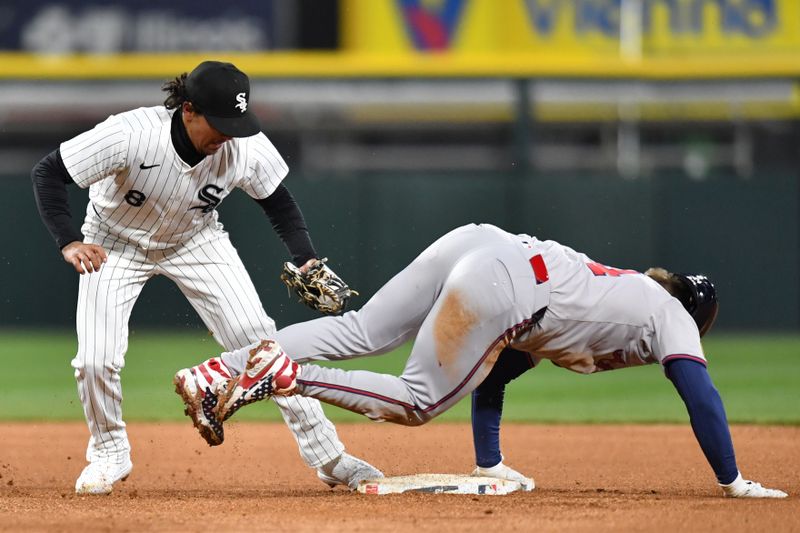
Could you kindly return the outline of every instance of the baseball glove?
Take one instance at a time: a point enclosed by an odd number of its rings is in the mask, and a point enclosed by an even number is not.
[[[290,290],[295,292],[306,305],[323,313],[337,315],[343,313],[350,297],[359,295],[355,290],[350,289],[348,285],[325,264],[327,257],[315,261],[305,273],[301,272],[299,268],[289,262],[284,263],[284,267],[280,277]]]

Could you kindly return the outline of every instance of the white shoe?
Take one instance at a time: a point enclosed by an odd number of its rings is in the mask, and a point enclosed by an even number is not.
[[[289,396],[294,392],[299,371],[299,365],[288,357],[276,341],[266,340],[251,351],[247,364],[243,373],[228,382],[224,387],[219,390],[219,403],[214,410],[216,419],[220,424],[231,416],[242,407],[254,402],[269,398],[274,395]]]
[[[343,453],[339,458],[317,469],[317,475],[319,479],[333,488],[338,485],[343,485],[353,490],[357,489],[360,481],[366,480],[383,478],[385,474],[368,463],[349,454]]]
[[[112,492],[114,483],[120,480],[124,481],[129,475],[132,470],[132,463],[129,456],[124,456],[119,463],[106,460],[99,460],[89,463],[84,469],[76,481],[75,490],[76,494],[83,495],[106,495]]]
[[[221,422],[216,419],[213,411],[219,400],[218,395],[219,390],[224,387],[231,378],[231,372],[219,357],[214,357],[196,366],[178,371],[175,375],[173,381],[176,393],[181,396],[185,407],[184,413],[189,416],[205,441],[211,446],[221,445],[224,439],[224,430]]]
[[[492,477],[516,482],[520,483],[521,487],[523,491],[531,491],[536,487],[533,478],[527,477],[506,465],[502,461],[493,467],[486,468],[478,466],[472,473],[471,476],[484,477]]]
[[[725,485],[720,484],[724,492],[726,497],[747,498],[786,498],[788,494],[780,490],[766,488],[756,482],[743,479],[740,472],[737,477],[732,483]]]

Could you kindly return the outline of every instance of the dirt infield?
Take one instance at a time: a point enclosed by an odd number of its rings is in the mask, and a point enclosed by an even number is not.
[[[371,496],[326,488],[300,460],[289,432],[281,424],[229,424],[225,444],[213,449],[206,446],[189,424],[130,423],[134,470],[130,478],[107,497],[76,497],[72,483],[84,465],[83,453],[87,432],[83,424],[30,424],[0,424],[0,531],[348,531],[610,531],[800,531],[800,428],[736,426],[733,431],[739,464],[745,475],[791,493],[787,500],[728,500],[721,494],[688,426],[580,426],[504,425],[503,445],[509,464],[536,478],[536,491],[500,496],[411,495]],[[467,473],[473,461],[469,425],[434,424],[417,428],[370,423],[339,426],[339,433],[351,452],[365,458],[391,475],[428,472]]]

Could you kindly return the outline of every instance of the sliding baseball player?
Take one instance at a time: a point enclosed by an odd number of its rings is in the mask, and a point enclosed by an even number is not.
[[[491,225],[469,225],[454,230],[435,242],[375,294],[361,310],[289,326],[265,342],[221,356],[228,366],[245,372],[218,390],[217,423],[221,423],[242,406],[272,394],[297,394],[310,396],[378,420],[414,426],[425,423],[473,392],[473,421],[477,463],[475,474],[511,479],[533,488],[533,481],[505,465],[498,444],[504,385],[545,358],[558,366],[585,374],[647,364],[660,364],[687,406],[694,434],[727,497],[780,498],[787,494],[744,479],[737,466],[723,404],[709,377],[700,337],[711,328],[719,308],[714,287],[705,276],[677,275],[655,268],[645,274],[607,267],[559,243],[508,233]],[[299,367],[286,354],[303,363],[316,360],[336,361],[384,353],[411,339],[415,342],[403,373],[399,377],[358,370],[349,371],[306,364]]]

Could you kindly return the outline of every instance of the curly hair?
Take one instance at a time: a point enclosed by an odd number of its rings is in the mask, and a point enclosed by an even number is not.
[[[690,296],[689,290],[681,280],[672,273],[661,267],[651,267],[644,274],[657,282],[673,296],[682,302],[687,301]]]
[[[184,102],[191,102],[195,112],[200,113],[200,111],[194,103],[189,99],[186,86],[186,81],[188,74],[184,72],[180,75],[172,80],[164,83],[162,87],[162,91],[169,93],[164,102],[164,106],[168,109],[176,109],[181,107]]]

